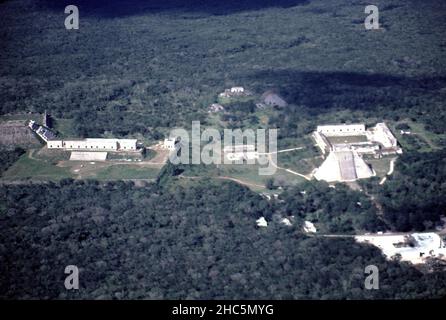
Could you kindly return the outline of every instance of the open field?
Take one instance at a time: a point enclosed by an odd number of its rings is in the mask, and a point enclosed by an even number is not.
[[[30,158],[30,152],[28,152],[21,156],[17,162],[16,162],[3,174],[2,179],[7,180],[21,180],[25,179],[46,180],[59,180],[65,178],[72,178],[74,177],[67,168],[63,168],[55,166],[50,163],[46,161],[34,159]]]
[[[95,175],[91,177],[100,180],[115,180],[138,179],[156,179],[160,169],[155,168],[143,167],[135,165],[126,165],[120,164],[118,165],[111,165],[97,170]]]
[[[74,121],[75,120],[71,119],[54,118],[54,129],[59,133],[61,137],[65,138],[72,137],[77,137],[77,134],[75,129],[74,128]]]
[[[351,143],[367,142],[368,141],[366,136],[364,135],[359,135],[355,136],[350,136],[334,137],[336,136],[327,137],[330,143],[334,144]]]
[[[393,158],[394,157],[383,157],[385,158],[377,159],[365,159],[366,163],[371,165],[373,169],[378,177],[385,177],[390,168],[390,163]]]
[[[153,160],[162,161],[165,159],[165,153],[162,152],[148,161],[135,162],[107,161],[68,161],[70,152],[55,150],[48,151],[45,147],[39,150],[33,149],[21,156],[3,175],[1,179],[8,180],[21,180],[25,179],[42,180],[59,180],[63,178],[88,179],[111,180],[142,179],[155,179],[161,168],[163,163],[153,162]]]
[[[304,174],[309,174],[323,162],[323,159],[319,149],[311,144],[307,144],[305,148],[301,150],[296,150],[282,153],[278,153],[277,158],[278,162],[278,166],[293,170],[300,172]],[[311,139],[307,139],[307,143],[312,141]]]
[[[42,147],[42,148],[33,150],[29,153],[29,157],[36,160],[40,160],[52,163],[52,164],[56,164],[60,161],[69,160],[71,152],[63,150],[58,150],[56,149],[50,150],[46,147]]]
[[[446,134],[436,134],[425,129],[424,125],[421,123],[413,121],[409,119],[405,119],[391,124],[391,128],[404,150],[411,151],[429,152],[431,151],[440,149],[440,140],[446,139]],[[410,134],[402,134],[400,130],[396,129],[397,125],[407,124],[410,129],[405,130],[410,132]]]

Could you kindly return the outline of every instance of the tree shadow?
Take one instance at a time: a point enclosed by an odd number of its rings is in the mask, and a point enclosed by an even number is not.
[[[327,111],[334,109],[373,110],[379,107],[394,110],[415,106],[419,108],[425,102],[430,102],[424,108],[442,101],[446,98],[446,76],[428,77],[408,77],[383,74],[374,74],[354,72],[311,72],[295,70],[259,71],[246,76],[246,83],[254,82],[261,84],[267,83],[274,87],[279,88],[288,103],[304,106],[314,110]],[[260,87],[254,89],[266,90]]]
[[[274,7],[281,8],[288,8],[309,3],[311,0],[241,0],[237,1],[209,0],[78,0],[74,2],[71,0],[63,0],[59,1],[51,0],[39,0],[39,4],[49,9],[63,12],[65,6],[73,4],[78,6],[83,15],[104,17],[105,18],[112,18],[135,15],[148,12],[156,13],[157,12],[169,12],[167,11],[186,13],[192,13],[216,15],[224,15],[244,11],[257,10]]]

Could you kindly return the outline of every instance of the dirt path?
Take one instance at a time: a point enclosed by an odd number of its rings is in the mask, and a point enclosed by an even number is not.
[[[268,155],[269,160],[271,163],[275,168],[283,170],[292,174],[297,175],[304,178],[305,179],[309,181],[312,179],[312,176],[308,176],[286,168],[280,167],[272,160],[271,154]]]
[[[238,183],[243,185],[260,188],[264,189],[265,187],[264,185],[260,185],[252,183],[247,182],[239,179],[226,176],[220,176],[216,178],[218,179],[229,180],[230,180]]]
[[[235,178],[227,176],[214,176],[216,177],[211,177],[209,178],[224,180],[229,180],[249,187],[253,187],[260,188],[264,189],[266,187],[263,185],[261,185],[248,182]],[[179,177],[185,179],[190,179],[195,180],[202,179],[205,177],[195,176],[184,176],[180,175]]]
[[[268,155],[275,154],[279,153],[288,152],[292,151],[305,149],[305,147],[295,147],[297,148],[292,148],[279,150],[274,152],[264,153],[257,153],[260,155]]]

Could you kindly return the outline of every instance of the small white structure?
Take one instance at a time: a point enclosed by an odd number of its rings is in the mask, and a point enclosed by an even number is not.
[[[255,145],[243,144],[241,145],[236,145],[224,146],[223,151],[223,152],[227,159],[231,161],[250,160],[255,160],[259,158],[259,155],[257,151],[255,151]]]
[[[265,218],[263,217],[262,217],[256,220],[256,222],[258,227],[267,227],[268,224]]]
[[[216,113],[222,111],[226,110],[225,109],[223,105],[216,103],[214,103],[209,106],[208,113]]]
[[[250,91],[246,90],[242,87],[241,86],[237,86],[229,89],[225,89],[224,92],[220,93],[219,96],[221,97],[225,97],[227,98],[237,96],[248,96],[252,94]]]
[[[281,219],[281,223],[287,226],[292,226],[292,224],[290,220],[291,219],[286,218],[282,218],[284,219]]]
[[[305,221],[304,224],[303,229],[305,233],[316,233],[317,231],[317,230],[313,223],[309,221]]]
[[[446,260],[446,245],[439,235],[435,233],[414,233],[409,235],[373,235],[357,236],[355,237],[356,241],[363,243],[368,243],[380,248],[385,256],[390,259],[396,256],[400,256],[402,261],[408,261],[414,264],[418,264],[425,263],[427,258],[436,258]]]
[[[176,138],[165,138],[164,141],[163,145],[162,145],[164,149],[173,150],[177,149],[176,148]]]
[[[230,90],[231,93],[242,93],[246,90],[242,87],[232,87]]]
[[[254,145],[246,144],[241,144],[239,145],[228,145],[224,146],[223,151],[225,153],[244,152],[253,152],[255,151],[255,147]]]

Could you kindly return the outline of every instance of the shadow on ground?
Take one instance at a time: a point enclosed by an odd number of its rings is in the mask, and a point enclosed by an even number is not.
[[[373,74],[354,72],[311,72],[296,70],[271,70],[257,72],[247,75],[239,75],[246,79],[246,83],[255,82],[263,85],[267,83],[274,87],[279,88],[288,102],[297,105],[303,105],[315,110],[346,109],[359,110],[372,110],[378,106],[388,108],[392,110],[417,106],[425,100],[430,102],[430,106],[435,101],[439,102],[446,97],[446,76],[434,77],[408,77],[383,74]]]
[[[55,10],[63,10],[67,5],[76,4],[83,13],[89,15],[112,18],[124,16],[135,15],[150,12],[159,12],[172,11],[190,13],[218,15],[224,15],[243,11],[256,10],[275,7],[282,8],[287,8],[309,3],[311,0],[241,0],[237,1],[209,0],[77,0],[74,4],[72,0],[53,1],[53,0],[40,0],[39,3],[45,7]]]

